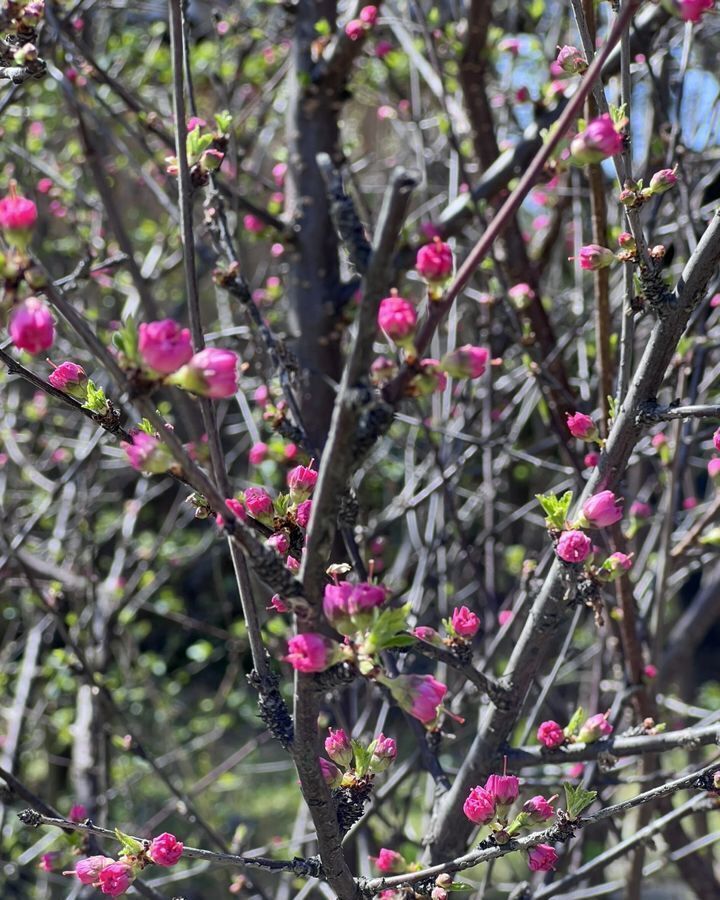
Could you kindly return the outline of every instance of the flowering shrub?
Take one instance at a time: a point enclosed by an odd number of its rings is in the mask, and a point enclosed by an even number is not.
[[[8,0],[0,5],[0,384],[1,622],[0,840],[7,895],[37,900],[70,891],[112,896],[280,896],[444,900],[458,892],[544,897],[611,890],[618,878],[635,895],[720,896],[710,851],[720,788],[716,725],[720,452],[718,401],[720,262],[717,97],[709,64],[718,54],[713,0],[571,4],[561,2],[444,4],[78,3]]]

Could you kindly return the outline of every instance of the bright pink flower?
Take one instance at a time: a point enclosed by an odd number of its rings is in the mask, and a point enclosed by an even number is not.
[[[506,775],[491,774],[488,778],[485,785],[485,790],[493,797],[495,804],[503,806],[509,806],[517,799],[519,792],[519,780],[516,776]]]
[[[270,608],[279,613],[286,613],[290,611],[287,605],[280,596],[279,594],[275,594],[271,599],[271,604]]]
[[[551,802],[542,796],[538,795],[531,798],[523,804],[523,811],[529,814],[535,824],[539,824],[548,820],[554,816],[554,810]]]
[[[556,547],[556,552],[560,559],[569,563],[581,563],[588,557],[592,549],[592,542],[581,530],[571,530],[562,532]]]
[[[114,864],[115,859],[99,855],[89,857],[78,861],[75,866],[74,873],[83,885],[91,885],[97,882],[99,877],[99,873],[105,868]]]
[[[287,483],[293,503],[301,502],[309,497],[315,487],[318,477],[318,473],[310,467],[300,465],[290,470],[287,475]]]
[[[372,610],[383,605],[387,598],[387,591],[383,586],[374,584],[367,582],[362,582],[352,586],[347,599],[347,608],[350,615],[355,616]]]
[[[443,699],[447,691],[447,686],[438,681],[431,675],[413,675],[402,675],[383,681],[400,707],[427,726],[432,726],[438,717]]]
[[[704,12],[713,8],[713,0],[673,0],[675,10],[679,13],[680,17],[686,21],[697,22],[700,20]]]
[[[445,372],[455,378],[478,378],[484,374],[490,355],[486,348],[470,345],[465,345],[446,354],[441,361],[441,366]]]
[[[38,216],[36,204],[29,199],[16,194],[14,188],[11,188],[10,194],[0,200],[0,229],[7,232],[29,232],[36,223]]]
[[[373,772],[378,773],[385,771],[397,757],[397,746],[394,739],[386,737],[381,733],[373,742],[371,746],[372,754],[370,765]]]
[[[278,553],[278,554],[283,555],[287,554],[290,544],[288,536],[284,532],[280,531],[275,533],[267,538],[266,544]]]
[[[435,237],[434,242],[421,247],[417,253],[415,268],[422,278],[429,283],[444,283],[452,275],[454,264],[453,254],[449,245],[441,241],[439,237]]]
[[[371,5],[369,5],[364,7],[360,10],[359,17],[362,22],[369,26],[373,26],[376,22],[378,15],[378,7]]]
[[[718,428],[713,435],[713,444],[716,451],[720,452],[720,428]]]
[[[602,528],[619,522],[623,517],[622,499],[616,497],[612,491],[604,490],[592,496],[582,506],[583,526],[588,527]]]
[[[165,375],[171,374],[190,361],[193,356],[193,350],[190,330],[182,327],[172,319],[163,320],[139,324],[139,352],[145,364],[158,373]]]
[[[655,195],[662,194],[669,190],[677,184],[677,176],[674,169],[661,169],[653,175],[649,183],[649,192]]]
[[[323,671],[333,665],[337,656],[337,645],[320,634],[308,632],[292,637],[288,643],[288,653],[283,659],[291,664],[295,670],[305,673],[311,673]]]
[[[352,41],[356,41],[363,37],[365,33],[365,27],[363,23],[360,19],[353,19],[348,22],[345,27],[345,35]]]
[[[228,509],[233,513],[235,517],[241,521],[245,521],[247,517],[247,512],[241,501],[231,497],[226,499],[225,503]],[[225,524],[223,516],[219,512],[216,516],[216,520],[218,527],[223,528]]]
[[[579,255],[581,269],[593,271],[601,269],[611,265],[615,260],[615,254],[609,249],[597,244],[589,244],[580,248]]]
[[[189,362],[172,375],[167,381],[192,393],[214,399],[230,397],[236,394],[238,389],[238,356],[234,351],[217,348],[207,348],[192,356]]]
[[[250,487],[244,493],[244,500],[248,511],[253,518],[260,519],[266,518],[272,515],[273,509],[273,502],[271,496],[263,488],[255,487]]]
[[[288,168],[286,163],[278,162],[272,169],[272,176],[276,186],[280,188],[283,186]]]
[[[563,745],[566,740],[563,728],[556,722],[552,720],[548,720],[541,723],[537,730],[537,739],[543,746],[549,749],[554,749]]]
[[[656,678],[658,674],[658,670],[656,666],[652,664],[646,664],[643,669],[643,673],[648,680],[652,680]]]
[[[286,566],[291,572],[295,573],[299,572],[300,568],[300,562],[294,557],[289,555],[286,560]]]
[[[652,509],[649,504],[637,501],[630,506],[630,516],[640,519],[649,518],[652,514]]]
[[[578,734],[578,740],[585,743],[591,743],[609,735],[613,732],[613,727],[609,722],[607,718],[607,714],[597,714],[588,718],[582,726]]]
[[[463,804],[463,811],[466,817],[472,822],[479,825],[488,824],[495,816],[495,798],[484,788],[479,785],[473,788]]]
[[[268,451],[268,445],[263,442],[257,442],[251,447],[248,458],[251,465],[258,465],[266,459]]]
[[[53,344],[55,335],[53,318],[47,306],[38,297],[30,297],[14,307],[10,315],[9,332],[14,345],[19,349],[35,354],[49,349]]]
[[[564,45],[559,51],[555,61],[558,67],[567,74],[580,74],[586,70],[588,66],[587,62],[583,54],[576,47],[568,45]]]
[[[262,233],[265,228],[263,221],[253,214],[246,214],[243,218],[243,225],[245,229],[251,233],[258,234]]]
[[[132,443],[122,441],[120,445],[124,451],[131,466],[138,471],[159,474],[166,473],[173,461],[172,457],[167,446],[156,437],[140,430],[134,434]]]
[[[383,875],[396,874],[403,874],[407,869],[407,863],[403,856],[398,852],[390,849],[382,848],[379,852],[377,857],[371,857],[377,868]]]
[[[120,895],[126,892],[134,879],[134,873],[132,868],[128,864],[121,862],[113,862],[112,864],[102,869],[99,874],[98,879],[101,893],[115,897]]]
[[[595,467],[598,463],[600,458],[600,454],[596,452],[590,452],[585,455],[583,461],[585,466],[591,468]]]
[[[528,862],[529,868],[533,871],[553,871],[559,856],[552,846],[544,844],[539,844],[528,851]]]
[[[682,500],[682,508],[685,510],[691,510],[697,507],[698,501],[696,497],[692,496],[688,496]]]
[[[608,558],[608,562],[612,561],[613,566],[625,571],[629,570],[632,566],[632,558],[624,553],[617,551]]]
[[[57,389],[74,394],[79,387],[84,395],[85,387],[87,383],[87,376],[84,370],[81,366],[70,361],[67,361],[62,363],[53,370],[48,377],[48,382]]]
[[[522,310],[526,308],[536,296],[535,292],[528,283],[519,283],[508,289],[508,297],[513,305],[518,309]]]
[[[623,138],[618,132],[609,114],[605,113],[589,122],[585,129],[573,139],[570,149],[571,155],[576,163],[580,165],[599,162],[606,158],[617,155],[623,150]]]
[[[197,116],[193,116],[188,119],[187,124],[187,131],[190,132],[197,128],[203,128],[207,126],[207,121]]]
[[[707,467],[708,475],[714,480],[720,476],[720,457],[713,457],[708,463]]]
[[[618,244],[622,249],[632,251],[634,252],[637,248],[635,239],[631,233],[627,232],[623,232],[618,235]]]
[[[302,528],[306,528],[309,522],[312,508],[312,501],[308,499],[298,504],[295,515],[297,524]]]
[[[59,852],[51,852],[49,853],[42,854],[39,866],[40,869],[46,872],[50,872],[54,871],[56,862]]]
[[[70,809],[68,816],[69,821],[77,823],[84,821],[88,816],[86,807],[82,804],[74,804]]]
[[[353,758],[353,749],[347,734],[343,729],[335,729],[329,728],[329,733],[324,743],[325,751],[332,761],[338,765],[345,767],[349,766]]]
[[[498,621],[501,627],[505,626],[507,623],[511,622],[514,617],[514,613],[510,610],[501,610],[498,614]]]
[[[283,455],[286,461],[292,461],[297,456],[298,450],[298,446],[294,443],[291,442],[284,446]]]
[[[398,296],[390,296],[381,301],[378,312],[378,325],[388,338],[398,344],[406,343],[414,334],[417,322],[417,316],[414,308],[409,301]]]
[[[663,446],[667,443],[667,437],[663,432],[659,432],[651,437],[651,443],[652,446],[657,449]]]
[[[54,183],[52,179],[48,178],[41,178],[37,184],[37,188],[40,193],[45,194],[49,193],[52,188]]]
[[[165,867],[169,867],[175,865],[181,858],[184,846],[182,842],[178,841],[175,836],[169,833],[163,833],[152,840],[148,855],[156,864]]]
[[[318,760],[319,766],[323,777],[327,785],[332,788],[339,787],[342,781],[343,775],[342,771],[333,763],[319,756]]]
[[[577,412],[571,415],[567,413],[567,422],[568,428],[572,436],[584,441],[591,441],[596,439],[597,435],[597,430],[595,424],[590,416]]]
[[[353,588],[352,583],[345,581],[335,584],[329,584],[324,587],[323,610],[325,616],[333,627],[342,633],[349,635],[354,633],[356,629],[351,620],[349,609],[349,601]]]
[[[459,635],[463,637],[473,637],[479,630],[481,623],[479,617],[465,606],[458,608],[454,608],[451,621],[454,631]]]

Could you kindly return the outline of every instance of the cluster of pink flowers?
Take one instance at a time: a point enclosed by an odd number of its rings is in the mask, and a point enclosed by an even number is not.
[[[97,887],[102,894],[115,897],[125,893],[129,889],[138,873],[150,862],[163,867],[170,867],[176,864],[182,856],[184,845],[169,833],[163,833],[150,842],[136,855],[123,855],[117,860],[104,856],[92,856],[78,861],[73,872],[64,873],[76,876],[82,884]]]
[[[554,720],[548,720],[541,723],[536,734],[538,742],[547,749],[555,749],[562,746],[569,741],[573,742],[578,741],[585,743],[592,743],[610,735],[613,731],[613,727],[608,720],[608,713],[591,715],[580,725],[576,734],[571,724],[570,729],[565,729]],[[654,666],[650,666],[651,671],[657,672]]]
[[[576,564],[584,562],[593,551],[593,542],[582,529],[607,527],[620,521],[623,516],[622,500],[609,490],[604,490],[588,498],[583,505],[581,514],[574,526],[560,534],[556,546],[556,552],[559,558],[567,563]],[[617,573],[620,568],[630,568],[626,563],[631,559],[623,554],[618,554],[613,564],[608,570]]]
[[[325,616],[333,627],[342,634],[350,637],[369,624],[373,610],[383,606],[389,595],[384,586],[366,582],[355,584],[345,581],[326,585],[324,592],[323,609]]]
[[[364,7],[360,10],[359,17],[348,22],[345,27],[345,33],[350,40],[355,41],[360,39],[375,25],[378,15],[378,10],[376,6],[369,5]]]

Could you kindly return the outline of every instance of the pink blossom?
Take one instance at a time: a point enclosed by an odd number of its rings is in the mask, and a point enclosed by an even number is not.
[[[593,451],[585,454],[583,461],[585,466],[591,468],[595,467],[598,463],[600,458],[600,454]]]
[[[132,435],[132,443],[122,441],[120,445],[124,451],[131,466],[138,471],[156,474],[162,474],[166,472],[173,461],[167,446],[156,437],[140,430]]]
[[[568,45],[564,45],[559,51],[555,62],[560,69],[567,74],[580,74],[586,70],[588,66],[587,62],[583,54],[576,47]]]
[[[193,350],[190,330],[182,327],[172,319],[165,319],[148,323],[141,323],[139,327],[139,341],[138,348],[143,361],[153,370],[164,375],[171,374],[190,361],[193,355]]]
[[[682,508],[685,510],[691,510],[697,507],[698,501],[696,497],[692,496],[688,496],[682,500]]]
[[[417,254],[415,268],[422,278],[431,283],[443,283],[452,275],[454,264],[453,254],[449,245],[441,241],[439,237],[435,237],[433,242],[420,248]]]
[[[580,248],[579,253],[580,267],[585,270],[595,271],[606,267],[612,264],[615,260],[615,254],[609,249],[597,244],[589,244]]]
[[[197,116],[193,116],[188,119],[187,124],[187,131],[190,132],[197,128],[203,128],[207,126],[207,121]]]
[[[566,739],[563,728],[556,722],[552,720],[548,720],[541,723],[537,730],[537,739],[543,746],[549,749],[554,749],[563,745]]]
[[[295,515],[296,521],[299,526],[303,528],[306,528],[309,522],[312,508],[312,501],[308,499],[300,503],[297,507]]]
[[[479,630],[481,623],[479,617],[465,606],[454,608],[451,621],[453,629],[457,634],[463,637],[473,637]]]
[[[343,775],[342,771],[333,763],[319,756],[318,762],[322,775],[327,785],[332,788],[339,787],[342,781]]]
[[[602,528],[619,522],[623,517],[622,499],[616,497],[612,491],[604,490],[592,496],[582,506],[583,526],[588,527]]]
[[[255,487],[250,487],[244,493],[244,500],[248,511],[253,518],[262,519],[271,515],[273,510],[273,502],[271,496],[263,488]]]
[[[386,40],[378,41],[378,42],[375,48],[375,56],[379,59],[384,59],[387,55],[393,51],[393,46],[390,42]]]
[[[441,361],[441,366],[446,373],[455,378],[478,378],[484,374],[490,355],[486,348],[467,344],[446,354]]]
[[[226,499],[225,503],[228,509],[233,513],[235,517],[241,521],[245,521],[247,517],[247,512],[241,501],[232,497]],[[225,521],[222,515],[218,513],[216,516],[216,520],[218,527],[223,528],[225,524]]]
[[[425,358],[419,361],[419,372],[413,378],[411,382],[412,392],[417,396],[427,396],[433,393],[443,391],[447,385],[447,378],[443,370],[441,369],[439,360],[432,358]]]
[[[86,807],[82,804],[75,804],[71,806],[68,816],[69,821],[77,823],[84,821],[88,816]]]
[[[582,726],[578,734],[578,740],[585,743],[591,743],[609,735],[613,732],[613,726],[608,722],[607,713],[603,714],[597,714],[588,718]]]
[[[714,433],[712,438],[714,447],[716,451],[720,452],[720,427]]]
[[[207,348],[193,355],[190,360],[168,379],[168,383],[175,384],[183,389],[201,396],[217,399],[236,395],[238,388],[238,356],[234,351],[217,348]]]
[[[288,643],[288,653],[283,659],[291,664],[295,670],[305,673],[311,673],[323,671],[335,663],[337,645],[320,634],[308,632],[292,637]]]
[[[656,666],[650,663],[645,665],[643,669],[643,673],[648,680],[652,680],[656,678],[658,674],[658,670]]]
[[[54,871],[55,865],[59,852],[51,852],[49,853],[42,854],[39,866],[40,869],[46,872],[50,872]]]
[[[468,819],[475,824],[481,825],[486,824],[492,820],[495,816],[495,798],[484,788],[479,785],[473,788],[463,804],[463,812]]]
[[[325,750],[330,759],[338,765],[345,767],[349,766],[353,758],[353,749],[347,734],[343,729],[335,729],[329,728],[329,733],[324,743]]]
[[[298,446],[293,442],[287,444],[284,448],[283,453],[285,460],[291,461],[297,456],[298,450]]]
[[[493,798],[496,804],[502,806],[509,806],[517,799],[519,792],[519,780],[516,776],[506,775],[491,774],[488,778],[485,785],[485,789]]]
[[[263,442],[257,442],[251,447],[248,458],[251,465],[258,465],[266,459],[268,452],[268,445]]]
[[[514,617],[514,613],[510,610],[501,610],[498,614],[498,621],[501,627],[512,621]]]
[[[253,395],[254,401],[260,405],[264,405],[268,401],[269,397],[269,388],[265,385],[260,385],[255,391]]]
[[[121,862],[113,862],[112,864],[102,869],[99,874],[98,879],[101,893],[115,897],[126,892],[134,879],[134,873],[132,868],[128,864]]]
[[[36,204],[30,199],[18,195],[12,186],[9,195],[0,199],[0,229],[7,232],[29,232],[36,223],[38,216]]]
[[[630,508],[630,516],[640,519],[649,518],[652,514],[652,508],[649,504],[639,501],[635,501]]]
[[[713,0],[674,0],[674,5],[681,18],[686,21],[697,22],[700,20],[704,12],[713,8]]]
[[[581,563],[588,557],[592,549],[592,542],[581,530],[569,530],[562,533],[558,541],[556,548],[556,552],[560,559],[569,563]]]
[[[521,41],[516,38],[504,38],[498,45],[498,49],[502,52],[508,52],[515,57],[519,54],[521,47]]]
[[[283,162],[277,162],[272,169],[272,177],[275,184],[278,188],[283,188],[284,183],[287,172],[287,164]]]
[[[378,312],[378,325],[388,338],[394,342],[400,344],[406,343],[414,333],[417,321],[417,316],[414,308],[409,301],[398,296],[390,296],[381,301]]]
[[[52,179],[48,178],[41,178],[37,184],[37,188],[40,193],[45,194],[49,193],[52,188],[54,183]]]
[[[523,811],[530,815],[534,823],[539,824],[548,820],[554,816],[554,810],[551,802],[542,796],[538,795],[531,798],[523,804]]]
[[[720,457],[713,457],[708,463],[707,468],[708,474],[713,480],[717,479],[720,474]]]
[[[378,773],[385,771],[397,757],[397,746],[394,739],[386,737],[381,732],[371,745],[372,755],[370,765],[373,772]]]
[[[364,7],[360,10],[359,17],[362,22],[369,26],[373,26],[376,23],[378,15],[378,8],[372,4]]]
[[[614,156],[620,153],[623,147],[623,140],[616,128],[609,114],[605,113],[589,122],[586,128],[573,139],[570,149],[571,155],[575,162],[581,165],[599,162],[608,157]]]
[[[567,422],[568,428],[572,436],[584,441],[591,441],[596,439],[597,435],[597,429],[591,417],[579,412],[572,414],[567,414]]]
[[[413,675],[400,675],[393,679],[388,679],[383,682],[389,689],[400,707],[427,726],[434,724],[439,714],[441,705],[444,697],[447,692],[447,686],[438,681],[431,675]]]
[[[651,177],[648,188],[649,193],[656,195],[662,194],[669,190],[677,184],[677,176],[674,169],[661,169]]]
[[[412,632],[413,636],[422,641],[442,646],[443,642],[437,630],[429,626],[416,626]]]
[[[535,292],[528,283],[518,283],[508,289],[508,297],[513,305],[520,310],[527,308],[536,296]]]
[[[652,446],[657,449],[663,446],[667,443],[667,437],[663,432],[659,432],[652,436],[651,441]]]
[[[114,864],[115,859],[99,855],[89,857],[78,861],[75,866],[74,873],[83,885],[92,885],[98,881],[99,873],[105,868]]]
[[[55,335],[53,318],[47,306],[38,297],[29,297],[21,303],[15,306],[10,316],[9,327],[10,337],[17,348],[35,354],[49,349],[53,344]]]
[[[175,865],[181,857],[184,847],[183,843],[177,840],[175,836],[169,833],[164,833],[154,838],[151,843],[148,855],[156,864],[165,867],[169,867]]]
[[[275,594],[271,599],[270,603],[272,604],[268,607],[281,614],[289,612],[289,608],[279,594]]]
[[[313,490],[317,481],[318,473],[310,467],[300,465],[290,470],[287,476],[287,483],[293,502],[301,502],[309,497]]]
[[[355,616],[372,610],[383,605],[387,598],[387,591],[383,586],[374,584],[367,582],[362,582],[352,586],[347,599],[347,605],[348,611],[351,616]]]
[[[246,230],[254,234],[259,234],[263,232],[265,228],[264,222],[256,216],[252,214],[246,214],[243,218],[243,225]]]
[[[280,531],[275,533],[267,538],[266,544],[272,549],[276,551],[278,554],[283,555],[287,554],[290,544],[289,538],[284,532]]]
[[[81,366],[70,361],[66,361],[57,366],[48,377],[48,382],[54,387],[59,390],[74,394],[79,387],[81,392],[84,396],[87,382],[87,376],[84,370]]]
[[[528,862],[529,868],[533,871],[550,871],[554,870],[558,859],[558,854],[552,846],[545,844],[539,844],[528,851]]]
[[[377,857],[371,857],[377,869],[384,875],[395,874],[403,874],[407,869],[407,863],[403,856],[398,852],[390,849],[382,848],[379,852]]]
[[[345,27],[345,35],[352,41],[356,41],[363,37],[365,33],[365,27],[363,23],[360,19],[353,19],[348,22]]]

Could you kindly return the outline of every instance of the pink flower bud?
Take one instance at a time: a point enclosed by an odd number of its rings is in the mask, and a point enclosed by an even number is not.
[[[558,541],[556,548],[556,552],[559,558],[568,563],[581,563],[589,556],[592,549],[592,542],[581,530],[569,530],[562,533]]]
[[[713,0],[665,0],[664,4],[673,14],[678,15],[685,21],[698,22],[701,18],[704,12],[713,8]]]
[[[615,262],[615,254],[609,249],[596,244],[591,244],[580,247],[579,256],[580,264],[582,269],[594,271],[604,268]]]
[[[713,457],[708,463],[707,467],[708,475],[712,478],[714,482],[718,483],[720,480],[720,457]]]
[[[376,868],[384,875],[397,874],[401,874],[407,871],[407,863],[403,856],[398,852],[390,849],[382,848],[379,852],[377,857],[370,857],[375,864]]]
[[[634,237],[628,232],[623,232],[618,235],[618,245],[624,250],[632,252],[636,252],[637,246]]]
[[[349,599],[353,586],[350,582],[341,582],[326,585],[324,590],[323,607],[324,614],[332,626],[342,633],[348,635],[353,634],[356,630],[351,620],[348,605]]]
[[[365,27],[363,23],[360,19],[353,19],[346,24],[345,31],[346,36],[352,41],[356,41],[363,37],[365,33]]]
[[[652,509],[649,504],[637,501],[630,506],[630,516],[640,519],[644,519],[649,518],[652,514]]]
[[[555,61],[558,67],[564,72],[569,75],[580,74],[586,70],[588,66],[586,59],[578,48],[568,45],[564,45],[559,51]]]
[[[303,528],[307,527],[310,519],[312,507],[312,500],[305,500],[298,505],[296,511],[296,521],[299,526]]]
[[[599,573],[602,580],[609,581],[615,580],[632,567],[632,557],[618,551],[607,558],[601,567]]]
[[[329,734],[324,743],[325,751],[333,762],[342,767],[347,767],[351,764],[353,757],[353,749],[347,734],[343,729],[338,729],[334,730],[330,727]]]
[[[284,662],[289,662],[294,669],[303,673],[313,673],[323,671],[333,665],[338,657],[338,645],[320,634],[308,632],[292,637],[288,643],[288,654],[283,658]]]
[[[291,572],[296,573],[300,571],[300,561],[294,557],[289,555],[286,560],[286,566]]]
[[[528,307],[536,295],[534,290],[526,283],[519,283],[508,289],[508,297],[515,308],[519,310],[522,310]]]
[[[36,204],[28,198],[17,195],[14,183],[11,183],[9,195],[0,199],[0,227],[9,243],[14,246],[25,247],[27,243],[32,229],[36,223],[38,216]]]
[[[284,459],[288,461],[294,460],[297,455],[298,451],[298,446],[292,442],[285,445],[283,452]]]
[[[576,164],[581,165],[599,162],[606,158],[619,154],[623,147],[623,141],[614,124],[609,114],[606,113],[590,121],[584,131],[580,132],[573,140],[570,147],[571,157]]]
[[[355,585],[353,585],[347,599],[347,606],[349,614],[354,617],[372,610],[383,605],[387,598],[387,591],[383,586],[374,584],[367,582],[362,582]]]
[[[319,766],[323,777],[328,787],[333,788],[339,787],[342,781],[343,775],[342,771],[335,765],[331,762],[319,756],[318,760]]]
[[[215,399],[234,396],[238,389],[238,356],[234,351],[217,348],[207,348],[192,356],[188,363],[184,365],[167,379],[167,383],[174,384],[189,392],[202,396]]]
[[[263,232],[265,228],[263,221],[253,214],[246,214],[243,218],[243,225],[246,230],[254,234],[259,234]]]
[[[188,132],[192,131],[196,128],[203,128],[207,126],[207,121],[197,116],[193,116],[188,119],[186,127]]]
[[[501,610],[498,614],[498,622],[502,628],[503,627],[514,619],[514,614],[512,610]]]
[[[134,434],[132,443],[122,441],[120,445],[124,451],[131,466],[138,471],[154,474],[162,474],[168,471],[173,462],[173,458],[167,446],[156,437],[141,431]]]
[[[380,59],[384,59],[387,55],[393,51],[393,46],[388,40],[384,40],[378,42],[375,48],[375,54],[376,58]]]
[[[432,358],[425,358],[420,361],[419,366],[419,372],[412,379],[410,385],[412,392],[415,396],[427,396],[433,393],[443,391],[447,385],[447,379],[445,374],[440,367],[439,361]]]
[[[271,496],[263,488],[255,487],[250,487],[244,493],[244,501],[248,511],[252,517],[261,521],[272,517],[273,509],[273,502]]]
[[[256,442],[251,448],[249,452],[248,458],[251,465],[258,465],[266,459],[268,452],[268,445],[263,442]]]
[[[427,726],[434,725],[438,717],[443,699],[447,691],[447,687],[430,675],[416,675],[402,675],[390,680],[383,681],[400,707]]]
[[[604,490],[590,497],[584,504],[582,508],[582,527],[589,527],[602,528],[619,522],[623,517],[622,499],[616,497],[612,491]]]
[[[489,358],[489,351],[481,346],[466,345],[446,354],[442,359],[440,365],[445,372],[455,378],[478,378],[484,374]]]
[[[519,792],[519,780],[516,776],[491,774],[488,778],[485,785],[485,789],[493,798],[496,805],[503,806],[509,806],[517,799]]]
[[[430,896],[432,900],[448,900],[449,895],[447,891],[443,887],[435,886],[432,890]]]
[[[652,680],[656,678],[658,674],[658,670],[656,666],[652,664],[647,664],[643,669],[643,674],[647,679]]]
[[[677,184],[677,176],[674,169],[662,169],[655,173],[652,177],[649,184],[649,194],[656,195],[662,194],[671,189]]]
[[[600,739],[609,735],[613,732],[613,727],[608,721],[607,714],[597,714],[588,718],[582,726],[577,736],[579,741],[586,743],[592,743]]]
[[[158,865],[165,867],[169,867],[175,865],[181,858],[184,846],[182,842],[178,841],[175,836],[169,833],[163,833],[152,840],[148,853],[149,858]]]
[[[577,412],[572,415],[567,414],[567,422],[568,428],[572,436],[584,441],[591,441],[596,440],[598,433],[595,425],[591,417],[581,413]]]
[[[287,476],[287,484],[290,491],[291,499],[296,503],[301,502],[309,497],[315,487],[318,477],[318,473],[310,467],[300,465],[290,470]]]
[[[266,545],[277,552],[279,554],[283,556],[288,552],[290,544],[289,538],[284,532],[280,531],[275,533],[267,538]]]
[[[539,795],[530,799],[523,804],[523,811],[529,814],[534,824],[540,824],[552,818],[555,813],[551,802]]]
[[[163,375],[171,374],[190,361],[193,355],[193,351],[190,330],[181,328],[172,318],[148,323],[141,323],[139,327],[139,341],[138,348],[143,361],[149,368]]]
[[[453,609],[451,622],[453,629],[457,635],[464,637],[472,638],[479,630],[481,623],[479,617],[465,606]]]
[[[121,862],[113,862],[112,864],[102,869],[99,874],[98,879],[101,893],[115,897],[120,895],[126,892],[134,879],[134,871],[128,864]]]
[[[74,804],[70,809],[68,816],[69,821],[77,823],[84,821],[88,816],[86,807],[82,804]]]
[[[552,846],[544,844],[539,844],[528,851],[528,862],[529,868],[533,871],[550,871],[554,870],[558,859],[558,854]]]
[[[420,248],[417,254],[415,268],[422,278],[429,283],[445,283],[452,274],[454,265],[453,253],[449,245],[443,242],[436,236],[433,242]]]
[[[651,443],[652,446],[657,449],[663,447],[667,442],[667,437],[663,432],[659,432],[651,437]]]
[[[566,739],[563,728],[556,722],[552,720],[548,720],[541,723],[537,730],[537,739],[543,746],[549,749],[554,749],[563,745]]]
[[[473,788],[463,804],[463,812],[468,819],[475,824],[480,825],[488,824],[495,816],[495,797],[484,788],[479,785]]]
[[[359,14],[360,20],[368,26],[372,26],[376,23],[378,15],[378,7],[371,5],[369,5],[362,8]]]
[[[399,345],[407,344],[411,340],[416,328],[417,318],[415,310],[411,303],[405,299],[398,296],[390,296],[381,301],[378,312],[378,325],[388,338]]]
[[[370,767],[373,772],[378,773],[385,771],[397,757],[397,747],[394,739],[386,737],[381,733],[371,745],[372,755],[370,763]]]
[[[287,164],[279,161],[272,169],[272,177],[275,184],[279,189],[283,187],[287,171]]]
[[[245,521],[247,517],[247,512],[241,501],[231,497],[226,499],[225,503],[228,509],[233,513],[235,517],[241,521]],[[219,528],[224,528],[225,522],[222,515],[218,513],[216,516],[216,522]]]
[[[590,452],[584,455],[583,461],[586,468],[594,468],[598,463],[600,459],[600,454],[596,452]]]
[[[83,885],[91,885],[97,882],[101,871],[105,868],[114,864],[115,859],[99,855],[86,858],[78,861],[75,866],[74,873]]]
[[[14,345],[19,349],[35,354],[49,349],[53,344],[55,335],[53,318],[47,306],[39,299],[33,296],[16,305],[11,313],[9,323],[9,333]]]
[[[267,609],[272,609],[277,612],[282,614],[289,612],[289,608],[279,594],[274,594],[270,602],[271,606]]]
[[[437,630],[429,626],[416,626],[412,632],[413,636],[420,640],[440,647],[444,646],[443,640]]]
[[[70,361],[67,361],[62,363],[53,370],[48,377],[48,382],[57,389],[64,391],[77,399],[85,400],[86,396],[87,376],[84,370],[81,366]]]
[[[716,451],[720,452],[720,428],[717,429],[713,435],[713,444]]]

